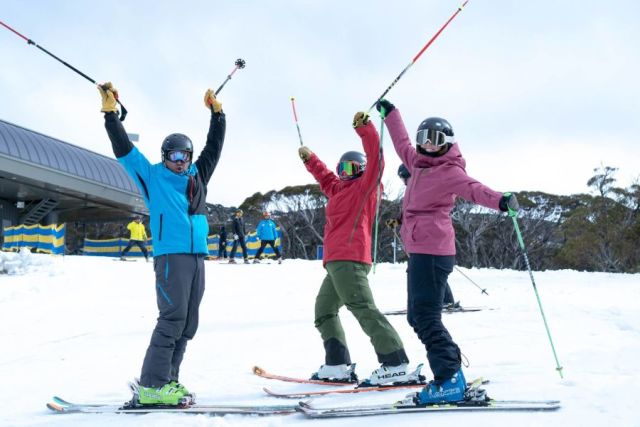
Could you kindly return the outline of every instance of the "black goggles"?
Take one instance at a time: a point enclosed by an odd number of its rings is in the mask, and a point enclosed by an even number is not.
[[[424,129],[418,131],[416,135],[416,143],[421,146],[424,145],[429,144],[436,147],[441,147],[450,142],[453,142],[453,137],[448,136],[442,132],[437,130],[429,129]]]
[[[176,162],[181,161],[186,163],[190,161],[191,159],[191,152],[187,151],[169,151],[167,154],[167,159],[172,162]]]

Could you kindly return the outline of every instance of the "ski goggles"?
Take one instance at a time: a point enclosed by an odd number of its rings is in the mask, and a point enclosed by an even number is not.
[[[416,143],[421,146],[429,144],[436,147],[441,147],[448,143],[453,142],[453,137],[448,136],[442,132],[437,130],[429,129],[424,129],[418,131],[416,135]]]
[[[362,167],[359,162],[351,161],[340,161],[337,166],[337,173],[340,179],[349,179],[355,177],[362,172]]]
[[[176,162],[181,161],[186,163],[190,161],[191,159],[191,152],[187,151],[169,151],[167,154],[167,159],[172,162]]]

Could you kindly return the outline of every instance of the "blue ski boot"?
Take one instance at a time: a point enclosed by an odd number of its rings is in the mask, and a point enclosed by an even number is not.
[[[461,368],[449,379],[438,383],[433,380],[416,395],[416,403],[419,405],[429,405],[441,403],[463,401],[465,397],[466,381]]]

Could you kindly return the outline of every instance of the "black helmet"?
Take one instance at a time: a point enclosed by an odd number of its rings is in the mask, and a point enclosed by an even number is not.
[[[448,143],[452,143],[454,134],[452,127],[447,120],[437,117],[431,117],[422,121],[417,130],[416,137],[416,143],[419,148],[428,142],[438,147],[443,147]]]
[[[403,163],[399,167],[397,172],[398,176],[402,179],[406,186],[407,181],[410,177],[411,175],[409,171]]]
[[[174,133],[166,137],[163,142],[161,147],[162,153],[162,161],[165,161],[168,152],[173,151],[185,151],[193,153],[193,145],[191,140],[184,134]]]
[[[336,172],[341,180],[351,180],[360,177],[364,172],[366,168],[366,156],[360,152],[354,151],[349,151],[342,155],[336,168]]]

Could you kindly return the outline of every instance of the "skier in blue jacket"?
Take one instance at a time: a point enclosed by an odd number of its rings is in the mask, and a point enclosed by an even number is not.
[[[260,221],[256,230],[257,236],[261,240],[261,244],[255,256],[254,263],[260,263],[260,258],[267,244],[271,247],[276,254],[276,258],[280,264],[281,262],[281,255],[278,248],[275,244],[277,237],[276,223],[272,220],[269,212],[267,211],[263,212],[264,219]]]
[[[205,146],[197,160],[193,161],[193,144],[186,135],[175,133],[166,137],[162,144],[162,162],[152,165],[139,150],[131,143],[117,113],[116,102],[119,94],[110,82],[98,87],[101,95],[106,128],[115,156],[139,187],[149,211],[151,232],[153,236],[154,264],[157,302],[159,314],[144,360],[135,398],[140,405],[176,405],[193,402],[193,396],[178,380],[180,367],[188,341],[194,337],[198,326],[199,306],[205,289],[205,275],[204,260],[208,252],[207,244],[208,226],[206,204],[207,185],[218,163],[225,136],[226,120],[221,106],[211,89],[206,91],[204,99],[206,108],[211,111],[210,125]]]

